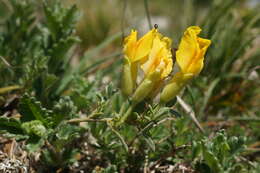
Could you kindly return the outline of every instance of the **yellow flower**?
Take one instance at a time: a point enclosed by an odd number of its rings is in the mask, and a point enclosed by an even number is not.
[[[210,40],[198,37],[198,35],[201,31],[200,27],[196,26],[191,26],[185,31],[180,43],[179,47],[176,53],[176,60],[178,65],[180,69],[180,72],[176,73],[175,75],[167,85],[166,85],[161,94],[161,102],[167,102],[173,99],[181,90],[187,83],[192,78],[200,73],[204,65],[204,56],[211,42]]]
[[[202,69],[204,65],[203,60],[204,62],[204,56],[207,50],[207,49],[211,43],[211,41],[207,39],[205,39],[198,37],[198,35],[201,31],[200,27],[196,26],[190,26],[184,33],[184,35],[181,41],[178,49],[176,53],[176,59],[182,73],[187,74],[195,75],[199,74]]]
[[[149,53],[151,49],[153,42],[154,39],[157,34],[157,29],[153,29],[147,33],[141,38],[138,41],[137,38],[137,31],[133,30],[132,30],[130,35],[124,39],[124,50],[125,58],[129,59],[130,62],[133,63],[141,60],[146,57]]]
[[[155,38],[154,38],[152,47],[151,51],[149,55],[145,61],[141,66],[142,70],[144,71],[145,75],[146,76],[156,71],[159,71],[160,73],[160,79],[163,79],[169,75],[169,74],[172,70],[173,63],[172,59],[171,46],[171,40],[167,37],[163,37],[159,34],[156,34]]]
[[[137,31],[132,30],[130,35],[124,39],[124,50],[123,48],[124,55],[124,63],[122,79],[122,89],[123,93],[127,95],[131,95],[135,87],[136,83],[137,74],[138,68],[138,63],[144,59],[146,59],[151,50],[152,45],[156,34],[157,34],[157,29],[153,29],[144,35],[141,39],[137,40]]]
[[[141,64],[141,69],[143,70],[145,75],[144,80],[138,87],[135,92],[133,96],[133,101],[135,102],[139,102],[141,101],[154,91],[155,91],[158,86],[160,86],[161,81],[171,73],[173,64],[172,58],[171,47],[171,40],[167,37],[163,37],[161,34],[157,33],[153,41],[152,47],[150,52],[148,56],[141,61],[142,65]]]

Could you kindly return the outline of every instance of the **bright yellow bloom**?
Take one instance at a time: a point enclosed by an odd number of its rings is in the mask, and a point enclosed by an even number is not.
[[[195,75],[199,74],[203,67],[204,56],[207,50],[212,41],[198,37],[198,35],[201,31],[200,27],[196,26],[190,26],[184,33],[184,35],[181,41],[178,49],[176,53],[176,59],[182,73]]]
[[[200,73],[204,65],[204,56],[207,50],[212,41],[198,37],[198,35],[201,31],[200,27],[196,26],[191,26],[185,31],[176,54],[176,59],[177,63],[180,68],[180,72],[176,73],[175,75],[170,82],[166,85],[161,94],[161,101],[163,102],[167,102],[173,99],[181,90],[187,83],[192,78]]]
[[[141,60],[146,57],[149,53],[151,49],[153,42],[154,39],[157,34],[157,30],[155,29],[153,29],[150,31],[137,41],[137,31],[133,30],[132,30],[130,35],[124,39],[124,50],[125,58],[129,59],[130,62],[133,63]]]
[[[171,46],[171,40],[167,37],[163,37],[159,34],[156,34],[156,35],[153,41],[153,45],[151,51],[149,55],[145,61],[141,66],[141,67],[144,72],[146,76],[156,71],[160,72],[160,79],[163,79],[169,75],[169,74],[172,70],[173,63],[172,59]]]
[[[124,63],[122,79],[122,89],[123,93],[127,95],[131,95],[135,87],[136,83],[137,74],[138,68],[138,63],[143,60],[146,59],[151,50],[154,38],[157,33],[157,29],[153,29],[144,35],[141,39],[137,40],[137,31],[132,30],[130,35],[124,39],[124,51],[123,49],[124,54]]]
[[[134,102],[140,102],[154,91],[156,90],[157,86],[160,86],[161,81],[171,73],[173,64],[172,58],[171,47],[171,40],[167,37],[163,37],[161,34],[157,33],[153,41],[153,44],[150,52],[147,58],[143,59],[141,63],[142,63],[141,68],[144,72],[145,74],[144,81],[139,85],[132,98]]]

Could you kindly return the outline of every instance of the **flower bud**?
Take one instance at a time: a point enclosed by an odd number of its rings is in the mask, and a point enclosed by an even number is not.
[[[124,61],[122,76],[121,83],[121,88],[124,95],[130,96],[132,94],[136,84],[137,67],[135,64],[131,64],[127,58],[125,58]]]
[[[179,72],[180,73],[175,74],[175,75],[171,81],[165,86],[162,92],[160,97],[160,101],[163,103],[166,103],[170,101],[176,97],[177,95],[188,82],[194,76],[191,74],[183,74]]]

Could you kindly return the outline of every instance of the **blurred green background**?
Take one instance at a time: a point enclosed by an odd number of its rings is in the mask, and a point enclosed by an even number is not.
[[[78,24],[78,33],[83,40],[84,46],[89,46],[94,45],[100,42],[110,34],[124,29],[126,35],[129,31],[129,29],[134,28],[139,30],[143,35],[149,28],[147,18],[147,14],[145,10],[145,1],[141,0],[98,0],[94,1],[88,0],[64,0],[65,4],[69,5],[76,4],[81,11],[81,19]],[[221,8],[228,4],[223,1],[201,0],[147,0],[148,4],[149,14],[153,25],[158,23],[160,31],[172,38],[177,46],[178,41],[184,29],[191,25],[202,25],[206,18],[209,18],[208,14],[214,15],[208,10],[211,10],[210,6],[214,4]],[[250,15],[257,15],[259,7],[259,1],[255,0],[239,0],[231,2],[227,0],[234,9],[233,13],[238,13],[236,17],[240,17],[253,13]],[[212,11],[212,13],[216,13],[216,11]],[[225,14],[220,14],[224,16]],[[226,11],[222,12],[226,13]]]

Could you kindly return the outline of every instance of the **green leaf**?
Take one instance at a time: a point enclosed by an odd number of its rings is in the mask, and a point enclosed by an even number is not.
[[[156,148],[155,144],[152,138],[151,138],[147,136],[143,136],[143,138],[148,145],[150,149],[154,152]]]
[[[234,157],[239,153],[244,150],[245,146],[244,144],[245,142],[245,138],[243,137],[232,137],[228,138],[224,130],[219,130],[221,131],[217,132],[216,136],[209,140],[205,137],[201,142],[201,143],[203,154],[202,156],[205,162],[211,169],[214,173],[222,172],[224,171],[229,172],[229,170],[233,170],[237,162]],[[194,145],[194,149],[198,146]]]
[[[41,157],[44,162],[46,162],[44,163],[48,165],[57,166],[59,164],[55,157],[56,157],[55,153],[53,151],[49,150],[46,150],[46,149],[42,151],[42,153]]]
[[[108,167],[104,168],[103,168],[100,170],[93,170],[92,173],[118,173],[117,168],[117,166],[115,165],[109,165]]]
[[[36,136],[32,135],[26,142],[26,149],[31,153],[33,153],[41,149],[41,148],[44,144],[44,138],[43,138]]]
[[[61,124],[54,130],[55,138],[55,148],[57,148],[57,151],[61,151],[64,150],[65,152],[64,147],[68,144],[77,138],[79,138],[82,133],[84,130],[83,128],[78,126],[67,124]]]
[[[111,36],[110,35],[107,39],[106,38],[103,42],[93,49],[90,50],[85,53],[83,58],[80,63],[77,69],[79,70],[79,72],[85,71],[84,70],[84,68],[86,64],[86,60],[88,60],[88,59],[97,55],[106,47],[121,36],[123,34],[120,32],[115,34]],[[111,56],[107,57],[110,58],[110,57]]]
[[[21,120],[22,122],[26,122],[34,120],[38,120],[46,126],[50,125],[51,122],[48,122],[50,117],[48,117],[50,112],[41,106],[40,102],[36,101],[37,100],[33,97],[31,97],[27,94],[25,94],[21,99],[19,105],[19,109],[18,109],[21,115],[22,115]]]
[[[96,47],[86,52],[81,60],[79,65],[73,69],[71,73],[66,74],[62,80],[60,85],[56,92],[56,94],[62,92],[71,81],[73,78],[75,74],[79,74],[83,73],[89,70],[89,68],[88,66],[86,71],[86,65],[87,63],[85,62],[91,58],[95,57],[106,47],[121,36],[122,34],[121,32],[113,35],[104,40],[103,42]],[[101,62],[106,61],[106,60],[112,58],[110,57],[115,57],[118,53],[114,54],[113,54],[110,56],[103,58],[103,60],[98,61],[93,65],[95,66]]]
[[[64,152],[62,154],[62,160],[63,158],[62,163],[64,165],[66,165],[74,163],[77,161],[76,156],[78,153],[79,155],[79,151],[78,149],[67,147],[69,148],[66,148]]]
[[[47,135],[48,134],[47,130],[41,121],[37,120],[32,120],[34,121],[30,121],[28,122],[22,123],[22,127],[27,134],[31,135],[33,135],[31,134],[36,135],[40,137],[43,137]]]
[[[52,120],[53,126],[57,126],[58,124],[62,122],[62,120],[74,118],[78,117],[77,116],[77,109],[78,109],[74,104],[70,97],[66,96],[67,97],[61,97],[59,101],[55,103],[53,110]]]
[[[246,138],[244,137],[231,137],[228,141],[228,143],[230,147],[230,153],[233,157],[235,154],[239,154],[238,153],[243,151],[246,147],[245,144]]]
[[[21,122],[18,120],[13,118],[1,117],[0,118],[0,134],[2,134],[6,137],[14,137],[18,140],[23,139],[29,138],[28,137],[24,132],[21,126]]]
[[[192,149],[192,158],[194,159],[199,156],[202,152],[202,147],[200,142],[192,141],[192,146],[191,151]]]
[[[204,112],[209,100],[213,93],[214,89],[220,81],[220,78],[216,78],[213,82],[209,83],[211,84],[209,85],[204,97],[202,106],[201,106],[200,110],[201,112],[200,111],[201,116],[203,112]]]
[[[79,15],[78,14],[78,10],[76,6],[77,5],[73,5],[72,7],[67,10],[66,14],[63,18],[62,24],[64,32],[68,32],[68,35],[70,31],[74,29],[75,24]]]
[[[75,138],[80,137],[80,133],[82,130],[82,128],[77,126],[66,124],[64,124],[60,126],[57,130],[57,131],[56,135],[59,140],[70,141]]]
[[[56,11],[58,10],[55,10],[53,9],[55,8],[50,8],[55,6],[50,6],[46,3],[44,3],[44,13],[46,18],[46,22],[48,26],[49,30],[50,30],[54,40],[58,37],[59,30],[61,26],[61,23],[59,23],[59,17],[53,13]],[[56,6],[60,7],[57,3]],[[59,10],[58,11],[61,11],[61,9]]]
[[[49,64],[49,70],[51,73],[55,73],[59,70],[57,69],[65,68],[68,62],[67,58],[68,56],[68,52],[71,48],[76,42],[80,42],[78,41],[80,40],[73,36],[71,36],[64,39],[61,39],[53,45],[52,49],[49,50],[49,56],[51,57],[48,64]]]
[[[201,163],[197,162],[195,166],[196,171],[200,173],[212,173],[212,172],[209,166],[205,163]]]
[[[215,157],[213,153],[206,148],[203,148],[203,158],[204,158],[206,162],[214,173],[218,173],[222,171],[222,168],[217,158],[218,157]]]

